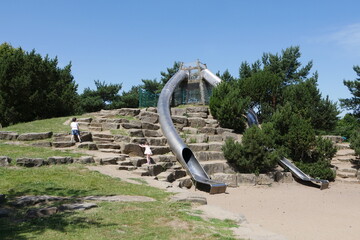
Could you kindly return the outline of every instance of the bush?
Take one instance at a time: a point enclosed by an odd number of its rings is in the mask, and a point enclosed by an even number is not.
[[[329,163],[326,161],[317,161],[319,162],[310,163],[300,162],[296,162],[296,166],[299,168],[308,175],[314,178],[323,179],[327,180],[332,181],[334,180],[336,175],[334,171],[329,167],[331,167]]]
[[[335,147],[330,139],[326,139],[321,137],[317,137],[316,140],[316,146],[311,155],[312,155],[312,162],[321,161],[326,161],[330,164],[331,159],[334,157],[337,151],[337,148]]]
[[[354,150],[356,156],[360,156],[360,133],[359,129],[354,131],[350,138],[350,148]]]
[[[241,97],[240,91],[234,83],[224,82],[213,89],[212,95],[210,99],[210,103],[209,105],[211,113],[219,122],[221,127],[234,129],[236,132],[241,133],[245,131],[246,127],[246,122],[245,113],[248,108],[249,104],[249,99],[245,99]]]
[[[265,126],[265,130],[260,129],[256,126],[253,126],[245,131],[242,141],[242,143],[235,142],[232,138],[226,140],[225,144],[223,148],[224,155],[228,162],[236,168],[239,172],[246,173],[256,173],[254,174],[264,173],[272,170],[276,165],[279,158],[279,153],[275,150],[270,150],[274,147],[274,142],[271,134],[266,134],[271,132],[271,127]]]

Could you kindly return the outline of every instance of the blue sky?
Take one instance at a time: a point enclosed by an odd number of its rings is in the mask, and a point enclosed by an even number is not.
[[[60,1],[38,0],[1,0],[0,29],[0,43],[7,42],[14,47],[21,47],[28,52],[34,49],[44,57],[47,53],[51,58],[58,57],[60,68],[72,62],[72,71],[80,94],[86,86],[95,89],[94,80],[123,84],[122,90],[128,91],[133,85],[142,84],[141,79],[160,79],[160,72],[173,65],[174,61],[192,62],[198,59],[207,65],[212,72],[229,70],[237,78],[240,64],[245,61],[252,63],[260,58],[264,52],[276,54],[291,46],[299,46],[302,56],[300,60],[304,65],[309,61],[313,61],[312,72],[318,71],[319,77],[318,84],[323,96],[329,95],[331,100],[336,101],[340,98],[352,97],[343,83],[343,79],[353,80],[357,77],[353,69],[353,65],[360,65],[360,1],[354,0],[304,0],[300,1],[282,0],[184,0],[180,1],[164,0],[101,0],[64,0]]]

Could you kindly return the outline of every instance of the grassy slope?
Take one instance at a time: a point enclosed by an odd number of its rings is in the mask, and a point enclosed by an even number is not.
[[[24,216],[28,208],[18,209],[16,215],[9,218],[0,218],[0,239],[111,239],[217,239],[233,239],[233,235],[229,228],[236,226],[230,221],[221,221],[213,219],[209,221],[205,221],[192,212],[189,204],[168,202],[169,194],[161,190],[144,185],[131,184],[101,174],[97,172],[92,172],[82,166],[76,164],[64,166],[52,166],[37,168],[0,168],[0,194],[6,194],[8,198],[25,195],[47,195],[76,197],[94,195],[138,195],[152,197],[158,201],[142,203],[132,202],[123,203],[105,202],[97,202],[99,207],[90,210],[64,213],[59,213],[47,218],[28,219],[24,221]],[[69,117],[36,121],[29,123],[18,124],[1,130],[4,131],[14,131],[19,133],[32,132],[67,132],[69,127],[63,124]],[[25,155],[35,157],[44,157],[64,154],[69,157],[69,153],[34,147],[13,145],[2,142],[0,146],[1,155],[8,155],[14,158]]]

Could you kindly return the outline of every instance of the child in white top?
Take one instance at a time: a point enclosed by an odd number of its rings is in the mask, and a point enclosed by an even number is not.
[[[151,160],[150,157],[152,154],[152,152],[149,145],[147,141],[143,144],[139,144],[140,147],[144,147],[145,149],[144,154],[146,155],[147,159],[147,164],[151,164]]]
[[[74,117],[72,120],[71,125],[70,123],[71,128],[71,132],[72,134],[71,138],[71,142],[74,142],[74,136],[78,136],[77,137],[80,143],[82,142],[80,136],[80,134],[79,123],[78,123],[76,118]]]

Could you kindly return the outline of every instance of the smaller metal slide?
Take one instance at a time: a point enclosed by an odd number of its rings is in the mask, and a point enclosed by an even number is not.
[[[282,158],[279,162],[279,163],[283,168],[288,169],[289,169],[292,174],[298,179],[305,182],[308,182],[320,184],[320,189],[322,190],[328,188],[329,184],[329,182],[328,180],[316,179],[312,178],[303,172],[293,164],[287,159],[286,158]]]
[[[163,133],[167,140],[170,147],[180,163],[191,177],[195,184],[196,188],[211,193],[209,194],[222,193],[226,192],[226,184],[214,181],[210,178],[198,161],[191,150],[187,146],[178,134],[173,124],[170,111],[170,103],[172,94],[179,83],[188,77],[188,72],[184,70],[179,70],[167,83],[164,87],[159,97],[158,104],[158,112],[160,125]],[[215,85],[221,81],[219,78],[206,69],[201,71],[202,77],[212,85]]]

